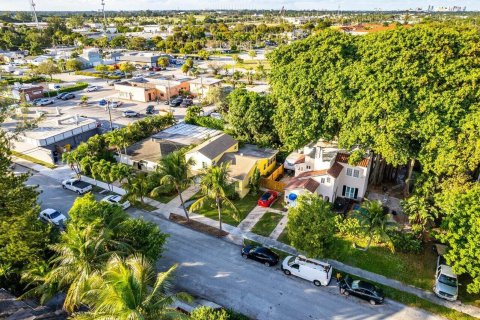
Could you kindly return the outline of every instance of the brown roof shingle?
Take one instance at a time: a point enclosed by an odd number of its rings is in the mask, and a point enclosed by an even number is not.
[[[340,163],[336,162],[335,162],[330,169],[327,170],[327,173],[331,176],[335,178],[337,178],[343,169],[343,167]]]
[[[304,172],[298,175],[297,178],[304,178],[314,176],[324,175],[327,174],[327,170],[325,169],[321,170],[316,170],[312,171]]]
[[[321,184],[315,180],[311,178],[307,179],[301,179],[295,178],[290,181],[290,183],[284,188],[287,190],[302,188],[314,193],[319,186]]]
[[[350,155],[346,153],[342,153],[338,152],[335,161],[337,162],[346,163],[348,164],[349,157]],[[367,167],[369,163],[369,159],[370,158],[366,157],[356,164],[356,166]]]

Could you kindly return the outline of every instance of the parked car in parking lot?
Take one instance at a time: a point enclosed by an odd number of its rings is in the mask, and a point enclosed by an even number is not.
[[[176,98],[170,101],[170,105],[174,107],[176,107],[181,106],[179,105],[183,102],[183,98],[179,97]]]
[[[353,295],[365,300],[369,301],[372,305],[384,303],[384,295],[382,290],[374,285],[366,281],[362,280],[354,280],[347,275],[346,277],[339,282],[339,289],[341,294],[346,295]]]
[[[193,105],[193,100],[189,99],[185,99],[181,102],[180,107],[188,107],[192,105]]]
[[[148,105],[146,109],[146,114],[150,115],[154,113],[155,108],[154,105]]]
[[[112,108],[116,108],[122,106],[123,104],[123,102],[121,101],[111,101],[110,103],[110,107]]]
[[[274,191],[268,190],[270,191],[265,192],[257,202],[258,206],[265,207],[270,207],[275,200],[277,199],[278,195],[279,194],[275,191]]]
[[[99,86],[91,85],[92,86],[88,86],[85,90],[86,92],[90,92],[97,91],[101,88]]]
[[[131,117],[138,117],[139,115],[140,114],[135,111],[131,110],[128,110],[123,112],[123,116],[128,118]]]
[[[48,208],[40,212],[39,217],[39,219],[46,221],[53,224],[57,226],[59,226],[63,225],[66,220],[66,217],[55,209]]]
[[[34,105],[39,106],[43,106],[47,105],[55,103],[54,102],[53,100],[45,98],[39,100],[35,102],[34,101]]]
[[[105,197],[100,201],[108,202],[108,203],[121,206],[124,209],[126,209],[130,207],[130,203],[129,201],[121,202],[122,198],[121,196],[115,195],[110,195]]]
[[[102,106],[106,106],[108,104],[107,100],[103,99],[102,98],[99,102],[99,105]]]
[[[121,79],[114,79],[112,80],[107,82],[108,85],[110,86],[114,86],[115,83],[117,83],[121,82]]]
[[[69,190],[73,191],[79,194],[84,194],[92,190],[92,185],[89,184],[83,181],[77,180],[79,179],[70,179],[62,181],[62,187]]]
[[[68,93],[64,95],[64,97],[63,95],[61,99],[63,100],[67,100],[75,98],[75,95],[72,93]]]
[[[269,249],[264,247],[260,246],[247,245],[242,248],[241,253],[242,257],[246,259],[251,259],[262,263],[268,266],[273,266],[277,264],[279,260],[278,255]]]
[[[69,93],[65,92],[63,93],[61,93],[56,96],[57,99],[61,99],[66,95]]]

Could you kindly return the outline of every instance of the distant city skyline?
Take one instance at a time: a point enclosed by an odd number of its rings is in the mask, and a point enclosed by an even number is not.
[[[232,1],[234,0],[219,0],[215,1],[207,0],[185,0],[181,1],[175,0],[105,0],[105,10],[109,11],[126,10],[192,10],[211,9],[224,10],[249,9],[253,10],[258,9],[268,9],[279,10],[284,6],[286,10],[292,10],[313,9],[320,10],[324,9],[329,10],[370,10],[402,10],[420,7],[426,10],[430,4],[436,7],[451,7],[456,6],[463,7],[467,6],[467,10],[480,10],[480,0],[463,0],[459,1],[453,0],[359,0],[257,0]],[[37,11],[96,11],[100,9],[101,0],[79,0],[71,1],[49,0],[35,0]],[[0,11],[26,11],[30,10],[30,0],[0,0]]]

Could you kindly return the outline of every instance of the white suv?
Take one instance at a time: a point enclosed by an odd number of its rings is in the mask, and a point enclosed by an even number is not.
[[[458,280],[456,275],[452,272],[452,268],[446,264],[445,258],[441,255],[438,255],[437,262],[437,266],[435,276],[435,284],[433,288],[434,293],[441,298],[451,301],[457,300],[458,294]]]

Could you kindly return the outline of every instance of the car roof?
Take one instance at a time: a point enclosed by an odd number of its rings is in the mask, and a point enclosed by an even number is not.
[[[458,278],[457,277],[453,272],[451,267],[446,265],[442,265],[440,266],[441,270],[441,274],[443,274],[450,277],[454,278]]]
[[[57,210],[50,208],[48,208],[44,210],[43,209],[42,213],[50,214],[56,212]]]

